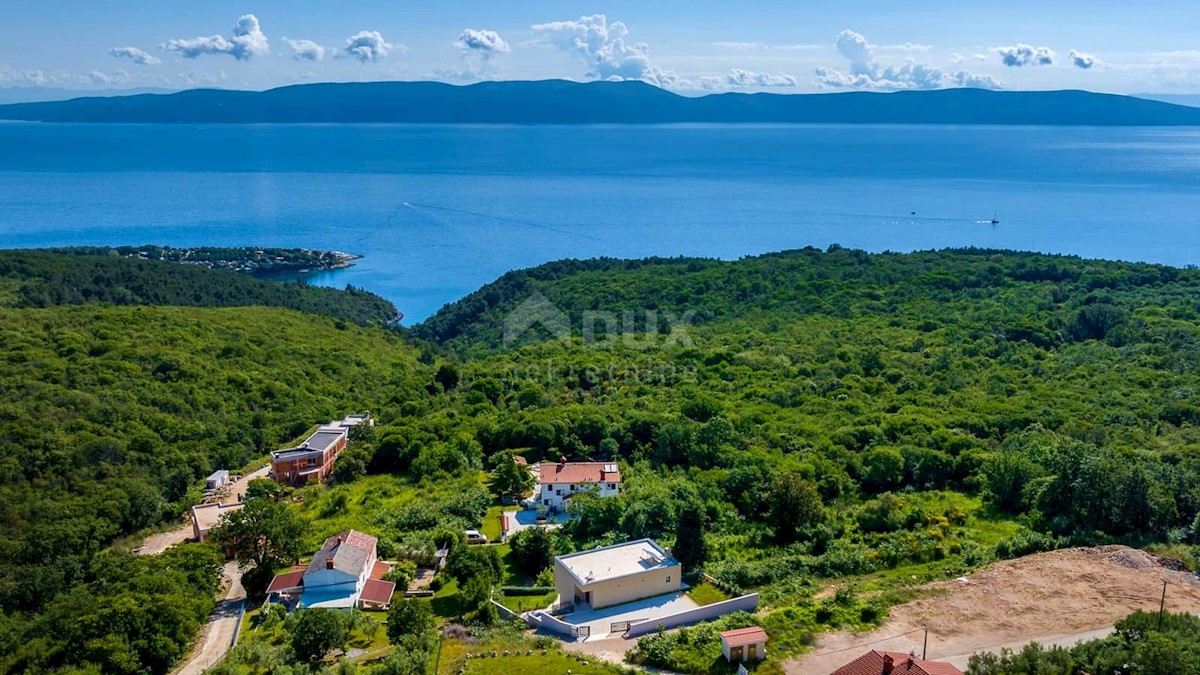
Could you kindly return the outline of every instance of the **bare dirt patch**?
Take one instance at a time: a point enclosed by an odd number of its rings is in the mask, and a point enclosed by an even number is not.
[[[922,626],[929,631],[928,658],[964,664],[969,654],[1033,640],[1056,644],[1072,644],[1077,638],[1094,637],[1134,610],[1158,610],[1164,580],[1167,584],[1167,610],[1200,612],[1200,582],[1194,574],[1173,568],[1146,552],[1119,546],[1059,550],[996,563],[962,580],[939,582],[925,586],[930,595],[893,608],[888,621],[879,629],[867,634],[837,633],[821,636],[812,652],[785,663],[787,672],[810,675],[826,674],[871,648],[922,653]]]

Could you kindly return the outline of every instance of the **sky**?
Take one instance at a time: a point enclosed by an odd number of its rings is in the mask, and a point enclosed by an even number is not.
[[[353,0],[346,2],[299,0],[157,0],[5,0],[0,8],[0,87],[47,87],[76,89],[217,87],[255,90],[314,81],[433,80],[459,84],[496,79],[639,79],[682,93],[729,91],[815,92],[822,91],[929,89],[963,86],[1018,90],[1071,88],[1122,93],[1200,93],[1200,3],[1194,1],[1010,0],[1001,3],[870,0],[750,0],[711,2],[663,0],[546,0]]]

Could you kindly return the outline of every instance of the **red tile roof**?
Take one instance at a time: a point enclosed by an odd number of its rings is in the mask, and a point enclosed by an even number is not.
[[[278,574],[274,577],[267,590],[268,593],[277,592],[300,587],[305,570],[303,567],[289,572]]]
[[[539,465],[540,483],[545,484],[576,484],[587,483],[620,482],[620,475],[614,463],[596,462],[580,462],[556,463],[544,462]],[[606,467],[612,468],[612,471],[605,471]]]
[[[948,663],[915,659],[904,653],[873,650],[834,671],[831,675],[883,675],[888,672],[892,675],[964,675],[959,669]],[[886,657],[891,657],[893,668],[889,671],[885,670]]]
[[[370,579],[365,582],[359,598],[363,601],[378,604],[388,604],[390,601],[395,590],[395,583],[374,579]]]
[[[519,455],[515,455],[513,458],[516,464],[524,466],[528,463],[526,457]]]
[[[769,638],[766,631],[760,627],[755,626],[744,628],[724,631],[719,634],[723,641],[727,643],[730,647],[742,646],[764,642]]]
[[[366,552],[374,552],[378,540],[374,537],[355,530],[349,530],[329,537],[325,540],[323,548],[330,548],[341,543]]]
[[[374,565],[370,573],[370,579],[381,579],[394,568],[391,564],[377,560]]]

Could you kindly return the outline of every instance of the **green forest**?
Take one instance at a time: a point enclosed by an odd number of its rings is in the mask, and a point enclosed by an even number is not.
[[[328,316],[360,325],[384,326],[399,316],[396,308],[387,300],[366,291],[349,287],[339,290],[260,279],[228,270],[216,270],[164,261],[105,255],[86,255],[91,251],[54,252],[46,250],[0,250],[0,307],[37,308],[97,303],[125,306],[140,305],[163,306],[222,307],[269,306]]]
[[[640,536],[656,538],[729,590],[761,593],[760,615],[726,617],[732,623],[755,621],[772,633],[771,658],[759,670],[771,673],[822,630],[875,626],[920,583],[959,575],[996,560],[1064,546],[1120,542],[1146,547],[1192,564],[1200,539],[1200,270],[987,250],[875,254],[835,247],[792,251],[728,262],[691,259],[562,261],[506,275],[411,329],[382,328],[357,291],[330,291],[314,309],[285,294],[238,295],[223,289],[234,275],[184,267],[186,279],[141,260],[108,276],[52,258],[0,255],[1,366],[0,537],[0,668],[6,672],[162,672],[187,649],[187,627],[196,627],[211,602],[214,559],[206,546],[147,561],[124,554],[136,534],[179,519],[211,469],[250,466],[318,423],[368,409],[379,422],[372,435],[353,444],[331,485],[303,488],[282,500],[311,552],[323,537],[350,526],[379,537],[381,557],[419,558],[466,527],[488,527],[513,457],[615,460],[622,467],[623,495],[572,500],[576,519],[549,537],[491,547],[498,560],[462,547],[428,606],[436,621],[468,625],[479,644],[512,639],[485,609],[488,587],[516,603],[542,586],[551,555]],[[223,667],[231,674],[356,666],[301,659],[287,636],[303,618],[264,618]],[[394,645],[395,653],[364,671],[423,672],[461,662],[434,656],[424,628],[409,636],[373,631],[358,618],[342,639]],[[632,661],[684,672],[718,672],[712,629],[700,627],[686,640],[645,640]],[[99,609],[156,594],[180,606],[177,628],[148,645]],[[188,292],[153,295],[160,274]],[[153,582],[155,565],[177,570],[171,584]],[[828,598],[817,592],[832,580],[843,590]],[[978,673],[1026,672],[1000,664]]]

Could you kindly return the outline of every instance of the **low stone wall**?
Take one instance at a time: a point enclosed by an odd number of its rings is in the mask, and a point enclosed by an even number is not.
[[[543,611],[539,611],[528,614],[525,618],[528,625],[535,628],[543,628],[557,634],[572,638],[578,638],[578,628],[574,625],[563,621]]]
[[[665,629],[669,629],[714,619],[727,614],[742,611],[752,612],[756,609],[759,598],[757,592],[728,600],[648,620],[631,625],[624,634],[624,638],[635,638],[655,632],[660,625]]]

